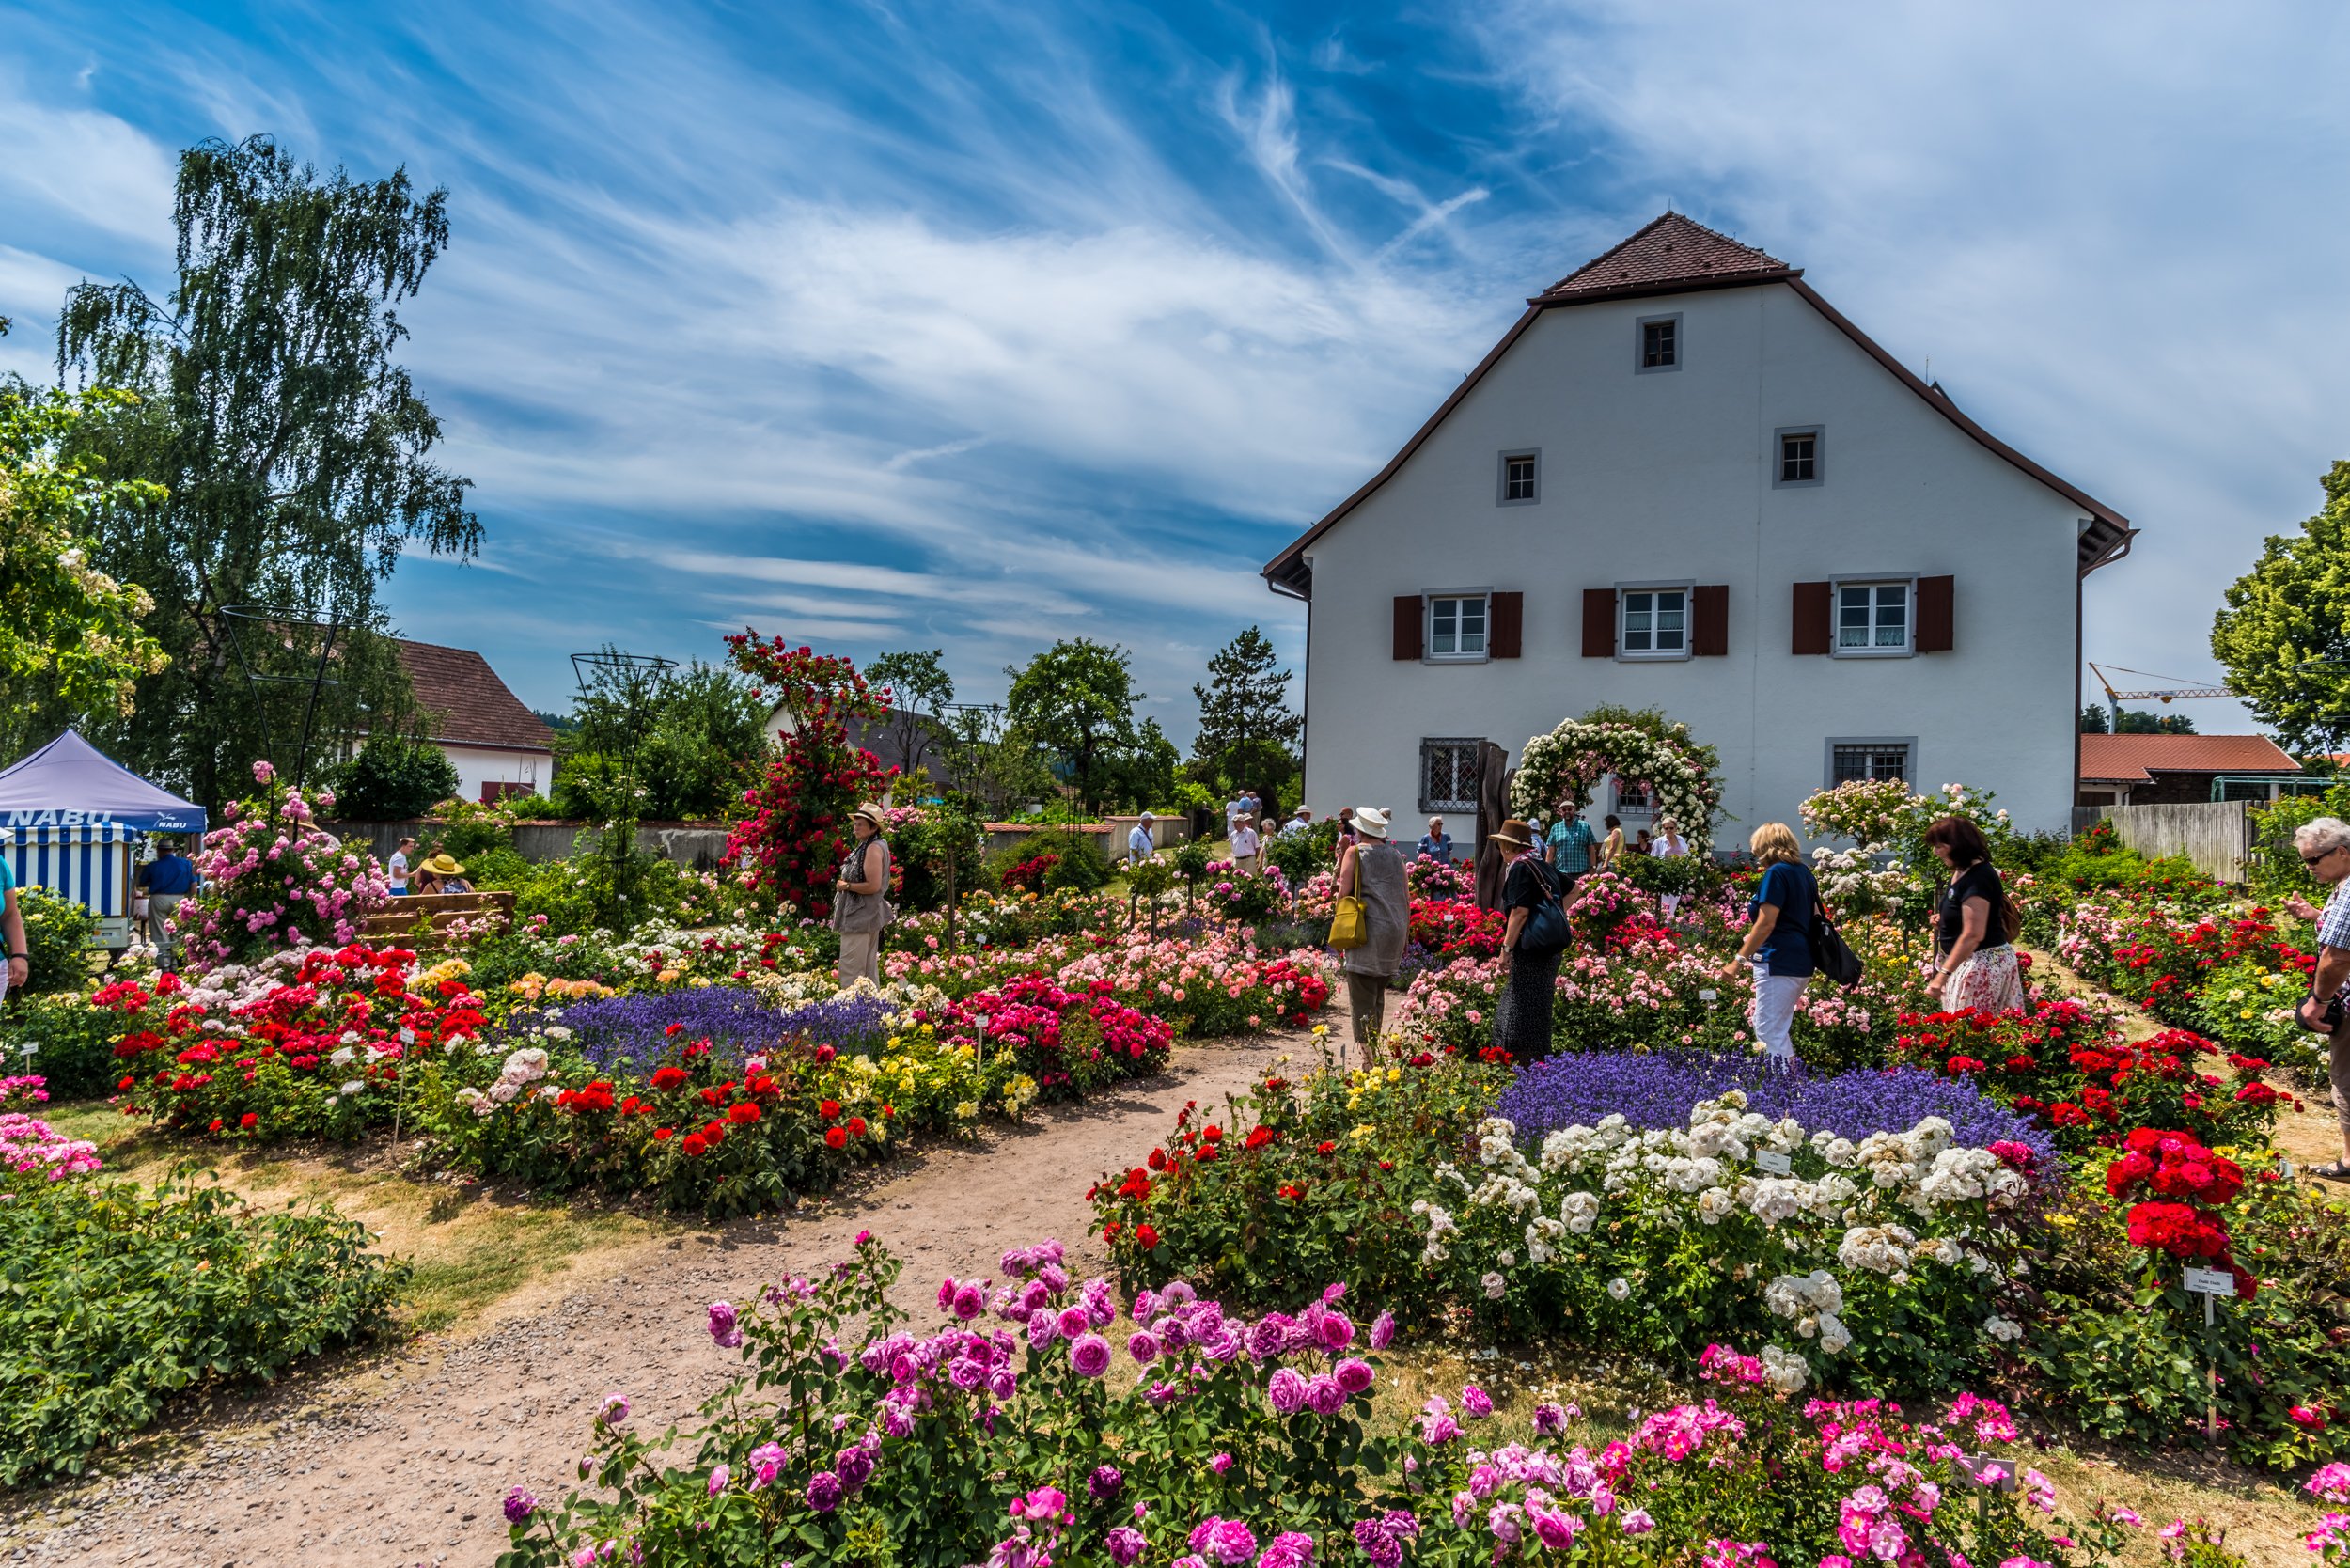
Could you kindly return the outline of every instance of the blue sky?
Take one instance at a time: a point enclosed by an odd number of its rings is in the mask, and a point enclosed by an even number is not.
[[[944,646],[967,697],[999,696],[1002,667],[1062,635],[1124,641],[1160,721],[1187,739],[1207,653],[1253,620],[1300,658],[1303,617],[1264,590],[1256,567],[1382,463],[1539,290],[1669,204],[1802,266],[1826,296],[1990,427],[2147,529],[2132,559],[2091,580],[2089,656],[2183,677],[2209,677],[2208,619],[2261,541],[2315,510],[2318,474],[2350,447],[2339,367],[2350,359],[2343,258],[2350,249],[2350,8],[2312,5],[1665,5],[1292,6],[916,3],[633,7],[578,5],[235,6],[0,6],[0,312],[17,319],[0,365],[42,379],[58,300],[83,275],[169,285],[171,158],[194,139],[269,132],[303,157],[449,188],[454,243],[411,307],[408,362],[447,430],[443,460],[473,479],[489,546],[470,568],[411,559],[387,596],[407,635],[481,649],[534,706],[567,706],[571,652],[603,642],[689,658],[744,622],[844,652]],[[2239,712],[2197,706],[2203,729],[2236,728]]]

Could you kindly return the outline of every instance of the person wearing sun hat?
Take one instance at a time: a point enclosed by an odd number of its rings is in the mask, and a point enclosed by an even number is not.
[[[878,987],[878,960],[880,934],[897,913],[886,898],[891,877],[890,848],[880,835],[886,823],[883,808],[870,801],[856,807],[850,817],[855,842],[836,881],[830,923],[841,939],[838,976],[843,989],[861,979]]]
[[[440,852],[421,862],[417,869],[420,889],[424,894],[472,892],[472,885],[464,880],[465,868],[446,852]]]
[[[1366,1066],[1383,1024],[1386,991],[1400,967],[1409,926],[1409,902],[1403,856],[1390,842],[1387,814],[1376,808],[1355,808],[1351,818],[1358,839],[1343,848],[1338,872],[1338,894],[1359,898],[1365,910],[1366,940],[1342,953],[1355,1041]]]

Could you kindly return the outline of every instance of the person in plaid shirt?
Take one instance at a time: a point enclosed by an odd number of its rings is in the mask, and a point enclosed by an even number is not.
[[[2350,1179],[2350,1023],[2345,1023],[2341,1003],[2350,985],[2350,825],[2334,817],[2319,817],[2297,828],[2294,842],[2307,869],[2319,880],[2335,887],[2322,913],[2297,896],[2285,901],[2285,907],[2298,917],[2316,920],[2319,959],[2309,995],[2298,1011],[2298,1020],[2306,1029],[2330,1035],[2328,1070],[2344,1156],[2310,1171],[2311,1175],[2339,1180]]]

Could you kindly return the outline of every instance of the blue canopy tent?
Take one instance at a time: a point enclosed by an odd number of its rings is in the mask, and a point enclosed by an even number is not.
[[[0,846],[20,886],[39,886],[86,905],[100,920],[99,946],[118,949],[129,945],[133,847],[149,832],[202,834],[207,826],[206,811],[137,776],[100,752],[71,729],[48,745],[0,773]]]

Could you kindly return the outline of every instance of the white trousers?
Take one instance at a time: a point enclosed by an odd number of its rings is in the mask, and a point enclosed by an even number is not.
[[[1780,976],[1768,973],[1763,962],[1755,962],[1755,994],[1748,1018],[1757,1038],[1774,1059],[1793,1061],[1794,1054],[1791,1037],[1792,1020],[1799,1000],[1809,983],[1810,976]]]
[[[880,931],[855,933],[840,932],[840,955],[838,971],[839,984],[845,988],[860,977],[877,985]]]

